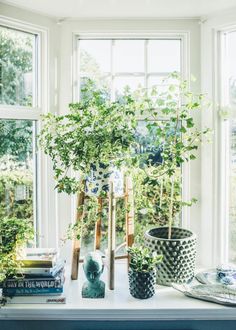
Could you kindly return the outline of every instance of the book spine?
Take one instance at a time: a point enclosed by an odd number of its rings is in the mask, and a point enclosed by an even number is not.
[[[3,296],[9,296],[34,295],[46,295],[59,294],[63,293],[63,287],[59,288],[44,288],[40,289],[36,288],[3,288],[3,292],[2,290]]]
[[[54,267],[52,268],[23,268],[21,269],[21,273],[25,275],[27,277],[32,277],[30,276],[37,277],[55,277],[57,274],[59,272],[64,268],[65,264],[63,261],[59,263]]]
[[[21,289],[22,288],[28,289],[35,288],[58,288],[62,287],[64,282],[64,278],[62,276],[61,278],[53,279],[46,279],[48,278],[42,279],[32,279],[12,280],[7,280],[7,281],[3,283],[3,288]]]
[[[7,300],[7,304],[49,304],[65,304],[66,302],[66,298],[64,295],[60,296],[62,295],[58,296],[21,296],[9,297]]]

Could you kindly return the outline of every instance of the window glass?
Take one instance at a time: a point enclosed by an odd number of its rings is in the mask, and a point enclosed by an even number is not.
[[[34,143],[34,122],[27,120],[0,120],[0,218],[7,217],[28,218],[33,221],[34,217],[33,204],[34,194],[33,190],[34,173],[34,163],[33,159]]]
[[[100,77],[106,73],[111,71],[111,57],[110,53],[111,45],[111,40],[80,40],[79,44],[80,60],[79,67],[80,65],[80,71],[83,75],[88,76],[98,76]]]
[[[144,72],[144,40],[116,40],[114,44],[114,72],[124,72],[128,73],[137,72]]]
[[[115,77],[114,81],[114,85],[115,95],[118,96],[118,95],[123,93],[124,89],[128,86],[131,91],[133,91],[137,89],[139,87],[144,87],[144,77],[140,76],[135,77],[125,76]]]
[[[236,56],[236,30],[235,32],[229,33],[227,42],[228,46],[228,89],[229,93],[228,97],[230,108],[230,112],[229,133],[230,137],[229,164],[229,261],[236,263],[236,64],[235,60]]]
[[[175,71],[181,72],[180,71],[180,40],[149,40],[148,45],[148,72],[164,72],[169,73]]]
[[[35,38],[34,34],[24,33],[16,30],[0,27],[0,104],[26,106],[33,106],[34,77],[33,78],[34,56]]]

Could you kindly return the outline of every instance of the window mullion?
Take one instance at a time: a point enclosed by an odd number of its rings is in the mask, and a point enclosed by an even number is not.
[[[115,40],[113,40],[115,39],[111,40],[111,55],[110,53],[111,59],[111,100],[115,100],[115,92],[114,81],[115,77],[114,70],[114,52],[115,44]]]

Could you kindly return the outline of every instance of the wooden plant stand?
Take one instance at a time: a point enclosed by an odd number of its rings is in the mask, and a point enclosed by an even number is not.
[[[108,278],[109,289],[114,290],[115,261],[117,259],[127,259],[128,264],[128,255],[126,254],[118,256],[116,254],[121,247],[131,247],[134,241],[134,202],[132,181],[130,177],[127,177],[125,181],[125,192],[123,196],[119,197],[115,197],[113,189],[113,184],[111,181],[108,196],[104,198],[100,197],[98,199],[98,218],[95,224],[95,229],[94,250],[99,250],[101,245],[102,211],[104,203],[104,200],[108,198],[108,243],[107,256]],[[126,235],[125,242],[116,248],[115,240],[116,228],[116,200],[124,197],[126,210],[125,217],[125,221]],[[79,263],[84,261],[80,257],[81,241],[82,237],[79,240],[74,238],[73,243],[72,263],[71,272],[71,280],[78,280],[78,273]],[[89,198],[89,196],[85,196],[84,189],[78,194],[77,200],[76,223],[80,223],[83,227],[83,222],[85,210],[85,199]]]

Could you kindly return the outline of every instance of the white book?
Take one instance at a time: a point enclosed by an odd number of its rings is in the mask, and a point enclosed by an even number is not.
[[[18,296],[11,298],[7,298],[7,304],[65,304],[66,302],[66,297],[63,293],[62,295],[54,296],[56,295],[38,296]]]

